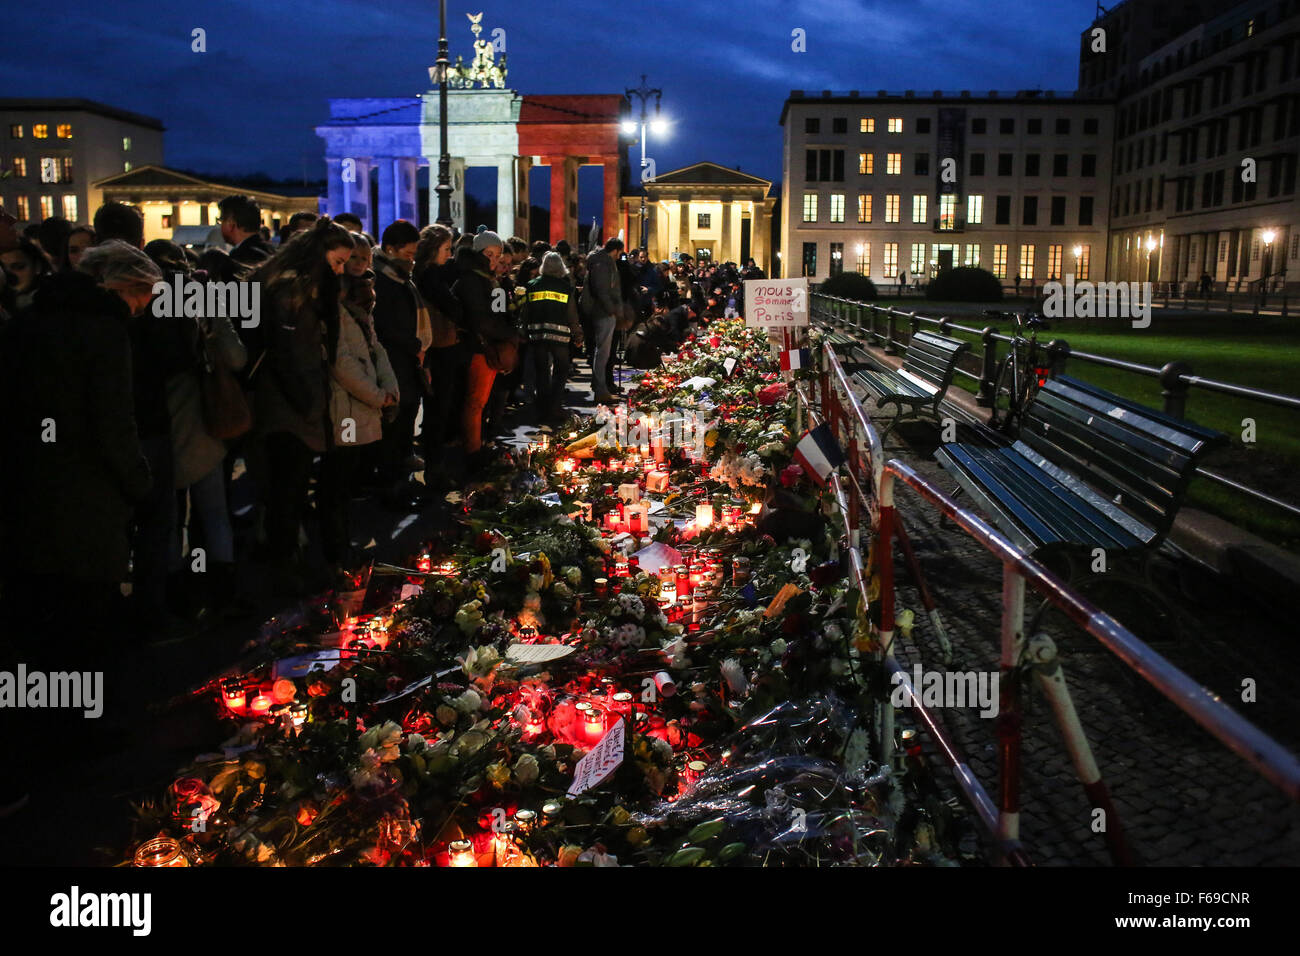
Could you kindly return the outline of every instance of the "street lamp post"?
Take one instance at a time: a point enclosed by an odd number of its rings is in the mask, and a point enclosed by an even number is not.
[[[1271,253],[1272,245],[1277,236],[1274,229],[1266,229],[1261,236],[1265,248],[1264,265],[1261,277],[1261,304],[1267,295],[1268,280],[1271,272]]]
[[[447,85],[449,65],[448,46],[446,31],[446,0],[440,0],[440,23],[438,53],[435,69],[435,76],[439,85],[439,123],[440,151],[436,191],[438,199],[438,210],[436,222],[449,228],[453,227],[450,206],[450,196],[452,189],[450,182],[450,158],[448,148],[448,98]]]
[[[640,168],[643,176],[647,163],[646,154],[647,104],[650,97],[654,96],[655,106],[654,124],[660,124],[660,100],[663,90],[646,87],[646,75],[642,74],[641,87],[626,89],[625,93],[629,100],[635,95],[640,101],[640,117],[639,121],[640,139]],[[648,242],[647,199],[644,180],[641,184],[640,217],[640,248],[647,248]],[[635,132],[637,123],[630,120],[624,123],[623,128],[626,133]]]

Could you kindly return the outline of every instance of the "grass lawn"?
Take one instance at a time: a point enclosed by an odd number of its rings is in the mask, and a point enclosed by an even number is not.
[[[1133,329],[1128,321],[1073,319],[1055,320],[1039,340],[1064,339],[1072,349],[1158,367],[1175,360],[1187,361],[1194,375],[1289,395],[1300,395],[1300,320],[1174,314],[1155,309],[1148,329]],[[1292,503],[1300,503],[1300,411],[1191,388],[1185,410],[1189,419],[1228,434],[1233,446],[1206,459],[1206,467]],[[1198,477],[1189,491],[1189,502],[1293,550],[1300,550],[1300,518]],[[1163,408],[1162,388],[1156,379],[1075,359],[1066,363],[1066,373],[1156,408]],[[983,305],[931,303],[911,298],[881,302],[931,316],[947,315],[960,324],[982,328],[986,323]],[[1255,421],[1255,443],[1243,443],[1244,419]],[[979,348],[978,336],[953,332],[971,341]],[[1008,335],[1012,327],[1003,323],[997,330]],[[1018,307],[1006,302],[1004,311]]]

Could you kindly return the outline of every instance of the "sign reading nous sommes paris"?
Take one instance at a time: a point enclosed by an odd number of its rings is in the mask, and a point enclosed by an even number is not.
[[[800,327],[809,325],[808,278],[778,279],[744,280],[745,314],[746,325],[754,327]]]

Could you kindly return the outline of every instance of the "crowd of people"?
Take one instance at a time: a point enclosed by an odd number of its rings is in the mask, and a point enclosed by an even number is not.
[[[196,252],[163,239],[144,243],[143,219],[134,207],[108,202],[87,226],[54,217],[20,231],[0,209],[0,379],[8,412],[2,425],[9,459],[0,476],[0,552],[5,558],[2,592],[11,612],[75,616],[80,622],[122,621],[137,636],[192,631],[197,618],[249,612],[235,569],[244,561],[267,567],[273,597],[292,598],[321,590],[359,564],[349,519],[356,501],[369,495],[393,510],[431,505],[487,466],[504,447],[497,442],[520,425],[555,427],[571,412],[575,358],[590,359],[590,402],[611,403],[619,398],[618,363],[651,368],[698,326],[743,309],[742,279],[763,277],[754,265],[653,261],[614,237],[581,256],[567,244],[529,243],[485,229],[459,236],[442,226],[392,221],[375,240],[355,216],[294,215],[273,242],[255,200],[233,195],[219,204],[223,244]],[[224,290],[224,298],[161,295],[160,285]],[[237,502],[236,486],[252,491]]]

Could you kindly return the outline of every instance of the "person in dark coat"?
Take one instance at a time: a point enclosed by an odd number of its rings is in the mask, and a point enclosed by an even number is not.
[[[401,395],[396,419],[384,423],[381,451],[380,480],[387,488],[388,504],[395,506],[402,504],[402,491],[412,470],[423,469],[424,462],[413,460],[414,428],[426,387],[422,361],[432,338],[427,310],[410,275],[420,237],[418,229],[408,221],[396,220],[383,231],[380,248],[374,249],[375,292],[374,327],[380,343],[384,346],[396,375]]]
[[[149,302],[149,286],[109,291],[88,274],[68,272],[43,279],[30,307],[0,331],[0,390],[6,411],[0,424],[6,459],[0,470],[0,557],[3,564],[3,615],[8,627],[0,627],[0,669],[12,673],[19,662],[31,671],[106,671],[98,704],[103,714],[118,715],[124,709],[115,689],[123,683],[112,669],[120,657],[122,641],[134,635],[122,626],[120,584],[128,578],[132,508],[150,492],[151,476],[139,443],[134,415],[131,348],[127,325],[131,313]],[[53,788],[46,740],[76,738],[79,754],[94,751],[101,720],[83,720],[81,710],[4,710],[0,747],[0,818],[21,808],[42,786]]]
[[[483,416],[497,373],[485,354],[488,347],[497,347],[513,341],[516,333],[509,317],[496,275],[497,267],[503,252],[503,242],[497,234],[485,230],[473,237],[471,246],[459,249],[455,259],[459,277],[452,289],[461,305],[461,332],[471,354],[467,375],[466,399],[462,409],[462,428],[465,451],[471,471],[480,469],[487,461],[482,442]]]
[[[471,353],[460,330],[463,325],[462,307],[452,288],[458,276],[452,261],[452,232],[444,226],[435,224],[422,229],[414,274],[417,287],[431,314],[431,323],[444,321],[457,331],[451,344],[440,344],[437,338],[426,352],[424,366],[429,387],[424,394],[424,408],[421,438],[425,469],[425,486],[431,491],[449,486],[453,447],[460,437],[460,410],[465,399],[466,376]]]
[[[259,204],[247,195],[227,196],[218,203],[219,215],[218,221],[224,241],[233,247],[230,254],[233,260],[248,269],[258,267],[276,253],[276,248],[261,235],[261,209]]]
[[[253,274],[252,279],[261,283],[263,312],[261,320],[266,327],[267,354],[254,383],[254,437],[264,445],[267,550],[272,560],[275,590],[282,595],[299,595],[311,589],[298,559],[299,528],[306,513],[313,458],[332,447],[334,427],[328,420],[331,368],[336,356],[339,328],[340,276],[355,246],[351,234],[324,217]]]
[[[182,631],[185,626],[168,611],[168,577],[174,563],[170,555],[178,518],[174,479],[173,422],[168,403],[169,383],[177,375],[195,372],[198,364],[198,325],[182,314],[181,303],[177,303],[165,315],[155,308],[145,308],[129,320],[128,327],[131,338],[136,422],[142,447],[155,480],[149,495],[137,505],[133,546],[132,602],[138,626],[153,632]],[[129,249],[132,258],[142,256],[154,265],[161,281],[172,282],[174,276],[164,274],[159,258],[183,257],[178,247],[168,243],[160,250],[155,239],[152,257]],[[168,271],[180,267],[167,265]]]
[[[616,401],[616,392],[611,387],[612,374],[611,355],[616,326],[623,315],[623,286],[616,262],[623,252],[624,243],[616,238],[610,238],[603,247],[590,253],[586,261],[588,274],[581,301],[591,329],[591,337],[594,353],[592,364],[592,383],[594,399],[597,403],[610,403]]]
[[[69,273],[44,279],[29,310],[14,318],[4,330],[4,343],[0,350],[0,381],[7,411],[2,425],[7,462],[0,472],[7,596],[23,602],[24,616],[60,610],[37,599],[37,595],[63,591],[103,610],[129,571],[131,510],[151,489],[151,476],[137,433],[127,301],[83,273]],[[48,588],[13,584],[19,579],[48,581]]]

